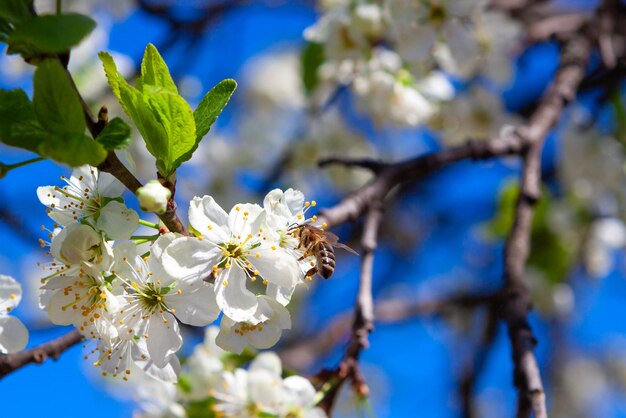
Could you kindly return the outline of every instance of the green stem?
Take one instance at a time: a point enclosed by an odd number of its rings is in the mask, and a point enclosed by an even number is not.
[[[41,161],[45,160],[45,158],[41,157],[37,157],[32,159],[17,163],[8,165],[5,167],[9,170],[17,168]]]
[[[158,235],[135,235],[130,237],[131,240],[147,240],[151,241],[155,240],[160,236]]]
[[[140,245],[148,242],[152,242],[154,240],[152,239],[137,239],[132,241],[135,245]]]
[[[62,13],[62,0],[56,0],[56,13],[57,15],[61,15]]]
[[[139,222],[139,224],[145,226],[155,229],[159,230],[159,225],[155,223],[140,219]]]

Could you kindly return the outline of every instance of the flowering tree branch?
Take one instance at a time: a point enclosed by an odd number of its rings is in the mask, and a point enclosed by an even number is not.
[[[4,355],[0,355],[0,379],[18,369],[32,363],[40,364],[44,362],[49,358],[57,360],[64,351],[81,342],[83,338],[78,330],[75,329],[67,334],[33,348],[12,354]]]
[[[109,151],[107,157],[98,167],[99,170],[109,173],[115,177],[134,194],[143,185],[134,175],[119,159],[114,151]],[[108,122],[107,111],[106,107],[102,107],[96,119],[78,89],[71,74],[66,67],[66,73],[74,88],[77,93],[81,103],[89,131],[95,140],[106,126]],[[175,195],[175,180],[166,180],[166,186],[171,190],[171,195],[168,201],[165,213],[158,215],[161,220],[170,231],[188,235],[188,231],[178,216],[177,211],[177,207],[174,199]]]

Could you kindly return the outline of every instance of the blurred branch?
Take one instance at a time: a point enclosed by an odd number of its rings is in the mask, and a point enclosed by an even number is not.
[[[485,304],[494,302],[499,294],[493,293],[487,293],[471,294],[465,293],[454,295],[431,301],[413,301],[406,298],[394,298],[376,302],[374,306],[374,313],[375,323],[380,324],[396,323],[423,315],[444,315],[455,309],[470,309]],[[311,366],[315,360],[326,354],[347,337],[354,322],[353,313],[345,313],[338,316],[323,330],[310,337],[298,337],[293,339],[291,343],[287,342],[279,353],[287,368],[293,368],[303,370]]]
[[[510,132],[502,136],[483,141],[470,141],[464,145],[437,152],[419,156],[403,162],[381,165],[381,169],[376,177],[359,189],[346,197],[333,207],[321,210],[318,219],[318,224],[326,223],[329,228],[348,221],[353,221],[360,217],[369,207],[370,202],[383,201],[394,188],[402,183],[417,181],[444,167],[466,159],[477,160],[484,160],[507,155],[519,155],[526,149],[529,144],[528,140],[520,136],[515,132]]]
[[[477,416],[473,400],[473,396],[476,384],[485,365],[497,333],[498,317],[495,309],[494,302],[488,304],[487,317],[484,327],[479,346],[471,362],[466,366],[461,375],[459,382],[459,394],[462,404],[462,418],[473,418]]]
[[[547,418],[544,389],[534,352],[534,348],[537,343],[527,318],[532,306],[530,295],[524,279],[524,268],[529,255],[532,219],[535,205],[540,198],[541,186],[541,155],[543,144],[548,133],[558,121],[566,104],[575,98],[576,92],[585,74],[586,65],[591,49],[591,43],[585,36],[576,36],[563,46],[560,66],[553,83],[526,125],[518,130],[519,135],[531,145],[522,154],[523,170],[521,176],[520,192],[516,206],[513,225],[505,245],[504,262],[504,284],[502,298],[499,308],[499,315],[507,325],[513,351],[514,373],[514,382],[518,392],[518,403],[517,418],[528,417],[533,413],[536,418]]]
[[[365,219],[361,243],[363,249],[359,287],[354,313],[354,320],[352,326],[352,336],[345,350],[344,357],[337,368],[329,371],[325,370],[320,373],[323,382],[336,381],[335,385],[327,393],[319,404],[330,416],[337,394],[346,380],[351,379],[357,396],[362,397],[369,395],[369,389],[361,372],[358,362],[362,350],[369,347],[368,337],[374,326],[374,313],[372,291],[372,282],[374,255],[377,245],[379,228],[383,215],[382,201],[371,205]]]
[[[18,369],[32,363],[40,364],[45,362],[49,358],[57,360],[63,352],[82,341],[83,337],[76,329],[62,336],[33,348],[12,354],[0,355],[0,379]]]
[[[371,159],[367,158],[359,159],[354,159],[335,156],[336,157],[328,157],[323,159],[318,162],[318,166],[321,168],[331,165],[342,165],[346,167],[354,167],[363,168],[371,171],[375,174],[379,173],[388,165],[380,160]]]

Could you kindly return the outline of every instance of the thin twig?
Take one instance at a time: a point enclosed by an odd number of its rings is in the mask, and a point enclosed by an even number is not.
[[[361,372],[358,362],[362,350],[369,347],[368,336],[373,329],[374,319],[374,313],[372,291],[372,282],[374,255],[377,245],[379,228],[382,218],[382,202],[372,202],[365,218],[361,242],[363,252],[361,262],[361,268],[359,286],[354,312],[354,320],[352,326],[352,336],[345,350],[343,359],[335,370],[321,372],[321,378],[322,382],[334,381],[336,382],[318,405],[330,416],[336,396],[346,380],[351,379],[357,396],[362,397],[369,395],[369,389]]]
[[[40,364],[45,362],[49,357],[56,361],[63,352],[82,341],[83,337],[76,329],[62,336],[33,348],[19,352],[6,355],[0,355],[0,379],[18,369],[32,363]]]

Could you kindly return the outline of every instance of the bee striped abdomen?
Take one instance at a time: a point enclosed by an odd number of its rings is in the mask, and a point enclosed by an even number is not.
[[[335,268],[335,256],[334,251],[332,247],[329,243],[325,242],[319,242],[316,246],[315,251],[317,263],[317,268],[319,273],[326,279],[330,278],[334,272]]]

